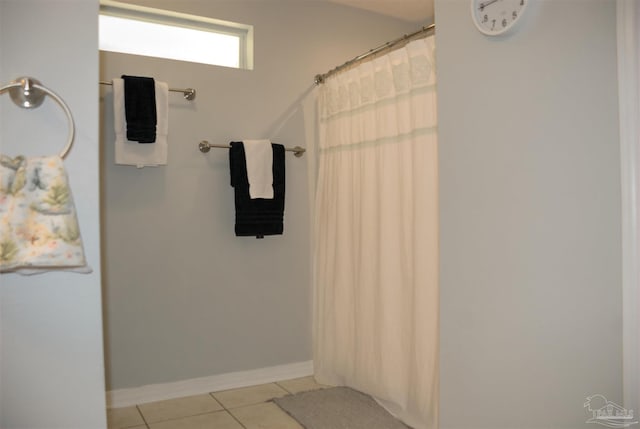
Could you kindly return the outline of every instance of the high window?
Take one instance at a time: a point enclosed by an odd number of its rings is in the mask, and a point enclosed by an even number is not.
[[[120,3],[108,0],[102,0],[100,6],[99,37],[99,50],[155,57],[245,69],[253,69],[253,26],[163,10]]]

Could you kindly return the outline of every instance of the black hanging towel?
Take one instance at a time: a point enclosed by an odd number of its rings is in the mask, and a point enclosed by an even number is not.
[[[247,174],[244,146],[242,142],[231,142],[229,152],[231,185],[234,189],[236,214],[235,221],[235,236],[255,236],[260,239],[267,235],[283,235],[283,223],[285,188],[285,151],[283,145],[272,143],[273,157],[273,168],[272,166],[274,195],[274,199],[251,199],[249,193],[249,184]]]
[[[124,82],[125,106],[125,112],[127,132],[127,140],[142,143],[155,143],[156,139],[157,114],[155,92],[155,82],[153,78],[122,75]]]

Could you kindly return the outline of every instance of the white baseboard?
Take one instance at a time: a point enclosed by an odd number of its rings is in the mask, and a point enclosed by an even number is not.
[[[250,386],[284,380],[308,376],[313,374],[313,361],[302,362],[244,371],[230,373],[159,384],[154,384],[131,388],[113,390],[107,392],[107,408],[116,408],[157,401],[230,389]]]

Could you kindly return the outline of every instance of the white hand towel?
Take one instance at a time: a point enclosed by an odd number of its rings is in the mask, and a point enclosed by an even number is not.
[[[246,164],[250,198],[255,199],[259,198],[270,199],[274,199],[273,182],[273,154],[270,140],[244,140],[243,144],[245,152]]]
[[[168,131],[168,87],[167,83],[155,81],[156,112],[157,118],[156,139],[155,143],[147,143],[143,144],[127,140],[126,133],[126,122],[124,98],[124,79],[113,79],[114,123],[116,137],[115,146],[115,163],[123,165],[134,165],[138,167],[163,165],[167,164],[168,145],[167,141]]]

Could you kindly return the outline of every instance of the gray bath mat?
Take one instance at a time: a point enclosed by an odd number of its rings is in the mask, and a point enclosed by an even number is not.
[[[369,396],[347,387],[335,387],[331,388],[310,391],[274,399],[275,403],[307,429],[408,429],[405,425],[390,414]]]

